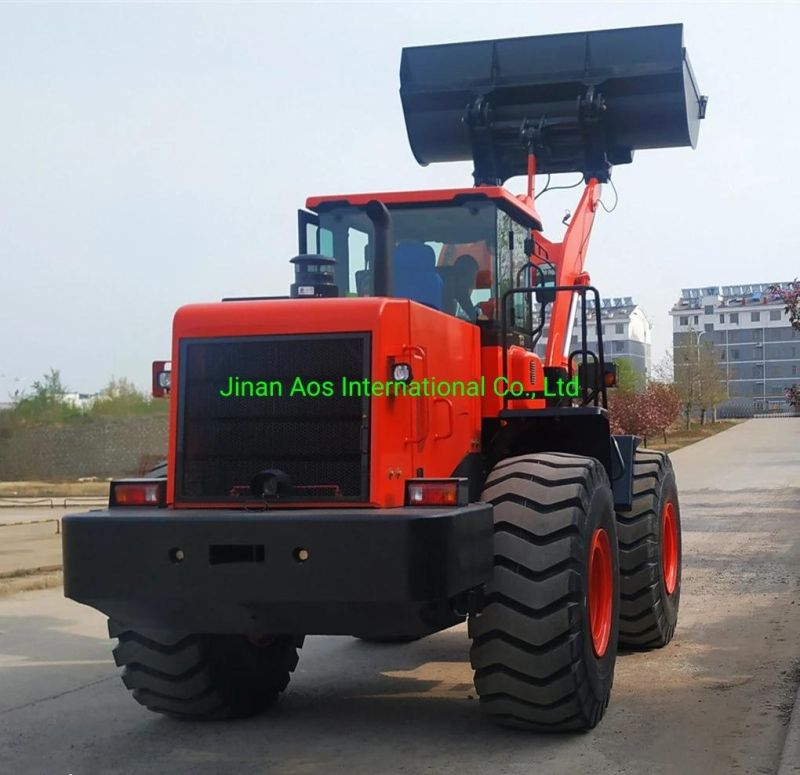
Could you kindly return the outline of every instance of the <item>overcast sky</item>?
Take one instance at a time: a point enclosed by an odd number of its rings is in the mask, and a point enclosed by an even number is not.
[[[312,194],[460,186],[472,183],[468,163],[418,167],[408,147],[398,93],[400,53],[402,46],[672,22],[685,23],[685,42],[702,91],[711,97],[698,148],[640,152],[631,165],[614,168],[621,203],[613,214],[600,213],[588,257],[588,270],[604,296],[634,296],[653,321],[656,360],[671,343],[669,312],[682,287],[787,280],[799,275],[797,210],[800,59],[797,55],[798,5],[669,3],[427,4],[200,5],[172,4],[2,5],[0,13],[0,401],[54,366],[70,388],[93,393],[115,374],[147,387],[151,360],[169,357],[172,313],[180,304],[235,295],[282,294],[291,280],[288,261],[296,252],[296,210]],[[549,193],[539,200],[548,236],[560,239],[562,213],[577,199],[574,191]],[[508,187],[521,192],[525,181],[515,178]]]

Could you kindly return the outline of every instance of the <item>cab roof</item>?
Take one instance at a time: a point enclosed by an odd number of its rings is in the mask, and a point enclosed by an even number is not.
[[[398,205],[413,205],[458,204],[463,201],[482,199],[495,201],[500,208],[513,215],[523,224],[541,232],[542,227],[541,220],[531,199],[525,195],[516,196],[500,186],[480,186],[468,188],[352,194],[329,195],[309,197],[306,202],[306,207],[315,212],[334,206],[346,204],[357,207],[364,206],[373,200],[377,200],[387,206]]]

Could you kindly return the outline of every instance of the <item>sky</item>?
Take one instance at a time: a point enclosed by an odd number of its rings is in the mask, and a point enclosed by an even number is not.
[[[296,211],[309,195],[471,186],[470,163],[417,166],[408,146],[398,91],[402,46],[679,22],[698,83],[710,101],[697,148],[644,151],[612,174],[621,201],[614,213],[598,215],[586,267],[604,296],[633,296],[652,320],[655,361],[670,347],[670,309],[683,287],[780,281],[800,275],[793,205],[797,197],[800,60],[796,55],[800,5],[757,3],[461,3],[286,4],[2,4],[0,12],[0,402],[54,367],[70,389],[94,393],[115,377],[127,377],[146,389],[152,360],[169,357],[172,315],[179,305],[231,296],[285,294],[292,277],[288,261],[296,252]],[[564,210],[575,205],[578,190],[548,193],[538,201],[548,238],[561,239]],[[522,178],[507,183],[515,194],[525,189]]]

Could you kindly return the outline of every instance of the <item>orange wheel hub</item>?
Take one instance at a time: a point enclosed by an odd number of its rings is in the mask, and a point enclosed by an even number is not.
[[[662,511],[662,567],[665,587],[668,595],[672,595],[677,584],[678,570],[678,532],[675,505],[671,500],[664,504]]]
[[[611,549],[608,534],[605,529],[599,528],[594,531],[591,543],[589,560],[588,607],[593,649],[596,656],[601,657],[605,654],[610,639],[613,605],[613,573]]]

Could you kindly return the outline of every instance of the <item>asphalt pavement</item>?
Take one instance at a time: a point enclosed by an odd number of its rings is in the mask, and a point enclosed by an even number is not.
[[[373,645],[342,637],[308,637],[290,688],[272,711],[251,720],[206,724],[184,723],[150,714],[132,700],[118,679],[102,614],[64,599],[59,590],[24,593],[0,599],[0,773],[101,773],[326,773],[586,773],[775,773],[779,767],[800,672],[800,419],[753,420],[672,454],[681,495],[685,559],[680,619],[675,639],[665,650],[620,655],[610,708],[597,730],[578,735],[540,735],[495,728],[482,716],[471,683],[466,628],[461,626],[409,645]]]

